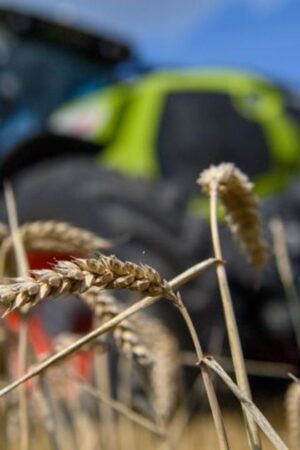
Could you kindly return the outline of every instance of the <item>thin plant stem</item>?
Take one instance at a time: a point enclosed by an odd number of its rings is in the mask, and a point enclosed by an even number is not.
[[[25,252],[18,230],[18,222],[16,206],[12,188],[10,183],[6,181],[4,184],[4,188],[6,204],[14,249],[17,263],[17,272],[19,276],[26,276],[28,272],[28,266]],[[26,390],[26,386],[24,385],[19,388],[19,409],[21,438],[20,450],[29,450],[30,446],[29,433],[28,402]],[[26,370],[28,355],[28,327],[26,315],[26,311],[24,309],[20,316],[19,344],[18,345],[18,366],[20,375],[24,374]]]
[[[229,388],[236,397],[245,408],[249,414],[273,444],[277,450],[289,450],[285,443],[281,439],[269,422],[253,402],[251,398],[243,392],[233,380],[229,376],[213,357],[207,356],[199,363],[203,364],[213,370],[224,382]]]
[[[41,404],[39,410],[45,428],[48,434],[50,443],[53,449],[54,450],[60,450],[63,448],[60,444],[59,437],[57,429],[57,420],[54,409],[53,404],[53,399],[47,381],[42,375],[39,379],[39,385],[37,390],[36,388],[36,393],[40,396],[40,400]]]
[[[270,220],[270,228],[273,239],[273,246],[277,269],[284,289],[291,322],[299,351],[300,351],[300,307],[299,296],[295,285],[293,272],[287,248],[284,226],[281,220],[277,219]]]
[[[118,446],[117,439],[117,435],[115,429],[115,420],[114,416],[113,411],[110,406],[103,402],[99,402],[98,405],[99,405],[100,427],[100,437],[102,440],[102,445],[107,447],[110,450],[117,450]],[[109,355],[106,353],[100,353],[97,348],[94,353],[95,361],[95,380],[97,388],[109,397],[111,397],[110,370],[109,365]],[[102,432],[105,430],[105,433]],[[99,326],[99,320],[98,323]]]
[[[117,391],[117,397],[120,402],[130,408],[132,404],[132,392],[131,383],[133,371],[133,363],[132,359],[125,357],[121,356],[118,361],[118,379],[119,379]],[[127,448],[134,450],[136,449],[135,434],[133,423],[124,417],[120,416],[118,419],[118,424],[119,444],[121,450],[127,450]]]
[[[247,373],[253,376],[260,377],[274,378],[281,379],[290,379],[289,372],[297,372],[297,367],[289,364],[266,361],[250,360],[246,359],[245,362]],[[230,373],[234,373],[234,370],[231,357],[221,356],[212,351],[207,352],[214,357],[217,357],[221,364],[224,369],[225,370]],[[182,353],[182,365],[190,367],[195,367],[195,358],[196,356],[194,351],[186,351]]]
[[[132,422],[149,431],[160,437],[165,435],[165,431],[150,420],[142,416],[128,407],[124,404],[108,396],[104,393],[96,389],[91,386],[86,384],[78,378],[74,377],[70,377],[71,381],[76,384],[83,390],[88,393],[93,397],[104,403],[112,409],[118,413],[125,417]]]
[[[300,446],[300,431],[299,427],[300,411],[300,384],[296,378],[289,386],[286,393],[285,400],[285,408],[286,424],[288,432],[289,443],[291,450],[299,450]]]
[[[212,182],[210,189],[210,222],[211,232],[214,254],[219,262],[216,265],[216,270],[223,308],[226,326],[233,363],[238,386],[250,399],[251,393],[247,374],[235,315],[231,296],[222,254],[219,234],[217,209],[218,203],[218,183]],[[250,445],[253,450],[259,450],[261,446],[257,427],[254,421],[245,408],[243,408],[246,422],[247,433]]]
[[[0,387],[5,386],[9,378],[9,364],[7,351],[9,344],[9,337],[6,329],[2,323],[0,326]],[[0,437],[1,435],[0,444],[0,450],[6,450],[8,445],[7,421],[8,417],[8,399],[3,398],[0,402]]]
[[[64,443],[69,441],[72,450],[80,450],[78,441],[74,427],[75,428],[74,420],[70,420],[70,417],[73,416],[74,412],[76,409],[68,400],[63,397],[57,388],[59,385],[58,383],[56,386],[52,386],[53,407],[56,420],[57,420],[59,441]],[[48,382],[52,382],[51,377]],[[100,450],[100,442],[99,444],[99,450]]]
[[[210,375],[204,366],[200,366],[201,371],[204,385],[207,395],[213,418],[216,430],[219,446],[220,449],[229,449],[228,441],[224,425],[220,408],[215,391]],[[189,314],[179,295],[179,300],[180,305],[179,309],[188,329],[191,336],[198,360],[198,362],[203,359],[204,355],[198,336],[193,323]],[[197,364],[197,361],[194,363]]]
[[[190,420],[190,415],[185,408],[180,408],[180,409],[172,422],[170,429],[170,433],[172,436],[173,442],[179,442]],[[215,325],[211,331],[207,348],[209,354],[219,354],[223,345],[224,337],[224,331],[219,326]],[[205,387],[202,378],[202,371],[200,371],[187,395],[186,399],[189,404],[196,396],[200,405],[205,393]],[[188,351],[186,352],[182,352],[182,364],[199,369],[199,367],[194,364],[199,359],[194,351]],[[213,375],[210,378],[215,388],[216,384]],[[188,358],[188,364],[186,364],[186,355]]]
[[[29,426],[28,405],[28,401],[26,389],[26,385],[21,385],[19,391],[19,411],[20,419],[21,441],[21,450],[29,450],[30,446],[29,441]],[[27,361],[27,352],[28,330],[28,326],[26,318],[21,315],[20,320],[19,340],[18,351],[18,366],[20,375],[26,373]]]

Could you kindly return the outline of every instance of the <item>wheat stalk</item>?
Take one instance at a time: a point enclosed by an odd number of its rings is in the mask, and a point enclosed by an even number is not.
[[[260,235],[259,224],[259,218],[255,208],[256,200],[251,191],[252,186],[247,177],[232,164],[223,163],[218,166],[212,166],[200,174],[198,181],[204,191],[210,195],[210,223],[212,242],[215,256],[220,262],[216,265],[216,270],[231,353],[238,385],[242,391],[251,399],[251,392],[245,365],[243,353],[226,272],[224,265],[219,233],[217,216],[218,195],[220,195],[227,212],[227,219],[236,235],[240,238],[249,257],[253,264],[260,266],[266,262],[267,255],[265,245]],[[255,422],[242,403],[246,424],[246,429],[249,443],[252,450],[259,450],[261,446],[257,427]]]
[[[54,337],[52,344],[53,349],[54,353],[60,351],[66,348],[74,343],[84,335],[84,334],[67,332],[63,332]],[[104,343],[103,339],[99,338],[91,342],[82,348],[82,351],[87,351],[91,349],[96,347],[99,351],[106,352],[107,350],[106,346]],[[53,353],[51,353],[43,356],[43,360],[46,358],[50,357]]]
[[[231,231],[243,248],[248,258],[253,265],[257,267],[261,267],[266,264],[268,256],[266,244],[262,236],[260,218],[257,210],[258,206],[258,202],[253,193],[253,185],[249,180],[247,176],[231,163],[223,163],[217,166],[212,166],[201,173],[197,181],[205,193],[210,193],[213,185],[216,185],[225,210],[225,218]]]
[[[8,227],[4,223],[0,222],[0,242],[4,239],[9,235],[9,231]]]
[[[153,363],[153,357],[144,343],[140,330],[138,330],[134,321],[128,319],[123,321],[113,329],[113,336],[116,343],[121,352],[125,354],[128,357],[134,357],[140,365],[148,365]],[[124,309],[118,302],[115,297],[114,297],[104,290],[100,290],[97,288],[92,288],[82,295],[83,299],[89,304],[98,320],[99,325],[115,317]]]
[[[0,285],[0,304],[7,308],[7,313],[26,304],[32,306],[47,297],[57,297],[65,294],[76,293],[84,293],[93,286],[105,289],[127,289],[140,292],[152,296],[160,295],[172,301],[177,302],[177,297],[166,280],[161,278],[157,271],[151,267],[146,265],[138,265],[131,262],[124,262],[120,260],[113,255],[110,256],[100,255],[98,257],[86,259],[75,258],[71,261],[60,261],[55,264],[52,270],[48,269],[31,271],[31,276],[14,280],[11,284]]]
[[[40,377],[38,386],[36,386],[32,393],[33,401],[34,406],[36,407],[40,417],[43,425],[49,437],[53,450],[61,450],[62,446],[59,437],[57,428],[57,419],[55,413],[55,409],[53,403],[53,399],[47,382],[42,375],[42,377]]]
[[[61,375],[61,379],[67,379],[71,382],[78,385],[82,390],[88,393],[95,398],[104,403],[111,408],[131,421],[155,434],[161,437],[165,435],[165,430],[161,427],[153,422],[148,418],[141,415],[127,406],[123,403],[110,397],[106,394],[90,385],[86,384],[83,380],[73,375],[71,376],[64,371]]]
[[[300,386],[299,382],[295,381],[290,384],[286,394],[285,402],[286,412],[286,416],[288,432],[291,450],[299,450],[300,446],[300,429],[299,425],[300,417]]]
[[[7,180],[4,184],[4,191],[7,211],[11,233],[12,242],[15,254],[17,266],[18,275],[22,276],[26,276],[28,269],[28,264],[25,252],[19,233],[18,218],[16,205],[13,190],[11,185]],[[23,450],[29,450],[30,444],[28,398],[25,386],[21,386],[19,392],[19,415],[21,434],[20,448]],[[28,333],[27,308],[21,308],[21,321],[19,333],[18,352],[18,369],[21,375],[26,371],[28,356]]]
[[[269,224],[270,229],[273,239],[273,247],[276,265],[281,282],[284,289],[291,322],[299,351],[300,351],[300,322],[299,299],[292,266],[287,246],[287,242],[285,230],[283,222],[277,218],[273,218]]]
[[[289,450],[287,446],[273,428],[272,426],[266,418],[257,407],[249,396],[242,392],[241,390],[212,356],[206,356],[200,361],[200,365],[203,364],[213,370],[224,382],[229,388],[236,397],[245,408],[253,419],[277,450]]]

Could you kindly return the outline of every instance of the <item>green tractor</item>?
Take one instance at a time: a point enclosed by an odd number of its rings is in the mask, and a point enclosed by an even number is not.
[[[270,196],[283,190],[299,172],[300,158],[300,102],[297,94],[263,77],[238,71],[215,70],[194,70],[152,71],[121,81],[115,77],[117,64],[129,58],[126,47],[112,42],[97,42],[96,48],[102,48],[104,73],[109,75],[98,89],[93,88],[89,93],[68,96],[69,100],[52,103],[45,113],[43,125],[28,133],[5,153],[0,154],[0,175],[2,179],[9,178],[13,181],[20,223],[42,220],[55,220],[66,221],[93,231],[118,243],[116,251],[120,258],[147,263],[155,267],[167,278],[171,278],[194,263],[211,256],[210,237],[207,222],[198,214],[189,214],[186,210],[199,211],[198,193],[195,181],[199,172],[210,165],[226,161],[233,162],[256,182],[257,192],[263,196]],[[270,320],[269,306],[278,299],[278,278],[274,275],[262,279],[260,290],[255,290],[255,277],[246,270],[231,243],[225,236],[225,257],[230,263],[229,279],[234,296],[237,300],[238,311],[246,357],[294,362],[298,356],[289,327],[283,328],[287,314],[282,302],[278,302],[281,320]],[[221,314],[215,280],[209,275],[184,290],[184,299],[196,322],[221,325]],[[54,334],[64,329],[72,329],[72,322],[81,322],[84,314],[81,309],[74,319],[75,308],[70,309],[69,302],[64,311],[55,311],[64,323],[59,329],[47,331]],[[163,303],[158,313],[180,335],[181,324],[173,307]],[[45,301],[45,321],[48,327],[58,326],[58,320],[48,323],[49,312]],[[207,327],[200,327],[199,334],[205,343],[209,340]],[[5,206],[3,201],[0,206],[0,220],[6,220]],[[282,212],[288,201],[277,204],[275,210]],[[86,59],[80,67],[76,61],[71,67],[87,68]],[[50,87],[43,83],[44,92],[51,95]],[[200,200],[200,211],[205,213],[205,204]],[[35,81],[44,81],[37,70]],[[56,308],[63,308],[64,302],[57,302]],[[97,73],[100,68],[92,66],[92,72]],[[293,260],[300,259],[300,250]],[[299,194],[294,196],[298,206]],[[54,35],[61,41],[62,34]],[[258,332],[253,335],[253,324]],[[276,340],[280,332],[282,339]],[[68,61],[64,56],[60,61]],[[88,54],[85,48],[82,55]]]
[[[93,155],[100,165],[130,176],[139,176],[150,179],[161,178],[175,181],[186,193],[195,193],[195,182],[198,172],[211,164],[223,161],[233,161],[250,176],[254,178],[259,194],[269,194],[280,191],[299,170],[300,156],[300,102],[297,94],[271,82],[266,78],[236,71],[213,70],[156,72],[145,75],[131,81],[118,83],[65,104],[49,117],[47,129],[43,134],[24,143],[11,153],[2,166],[3,175],[9,174],[26,163],[21,155],[27,155],[29,162],[36,162],[66,153]]]

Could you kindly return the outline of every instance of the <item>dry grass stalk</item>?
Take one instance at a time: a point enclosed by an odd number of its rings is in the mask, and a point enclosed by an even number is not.
[[[260,218],[257,210],[258,202],[252,191],[254,185],[249,181],[248,177],[231,163],[223,163],[217,166],[212,166],[208,169],[203,171],[198,178],[197,182],[207,194],[211,192],[212,185],[216,185],[218,190],[226,213],[225,217],[231,231],[236,238],[241,244],[248,258],[253,265],[257,267],[262,267],[267,261],[268,256],[266,244],[262,236]]]
[[[212,356],[206,356],[200,361],[200,365],[204,364],[206,366],[213,370],[225,383],[233,393],[240,402],[244,405],[248,412],[255,421],[260,428],[273,444],[277,450],[288,450],[288,448],[273,428],[269,422],[248,396],[244,394],[224,370]]]
[[[285,404],[286,414],[286,421],[288,430],[289,442],[291,450],[299,450],[300,446],[300,428],[299,424],[300,420],[300,386],[299,382],[295,381],[290,384],[286,394]]]
[[[17,211],[13,192],[11,184],[5,181],[4,190],[6,205],[10,227],[12,241],[16,259],[18,275],[25,277],[28,272],[28,265],[26,256],[19,232]],[[20,446],[21,450],[29,450],[30,446],[29,424],[28,403],[26,388],[25,386],[21,386],[19,390],[19,412],[21,436]],[[27,308],[21,308],[21,321],[19,333],[18,354],[18,369],[21,377],[26,372],[28,356],[28,337]]]
[[[213,166],[200,174],[198,182],[202,187],[204,191],[208,192],[210,197],[210,222],[212,241],[215,256],[220,262],[216,265],[216,270],[223,308],[227,332],[236,376],[239,388],[251,399],[251,392],[245,365],[243,353],[226,272],[224,265],[219,233],[217,208],[218,204],[218,195],[220,194],[227,210],[227,213],[233,225],[236,224],[239,231],[239,238],[245,231],[247,238],[244,239],[244,245],[252,262],[258,266],[266,262],[266,253],[265,246],[258,232],[258,227],[259,219],[255,209],[256,201],[252,194],[251,190],[252,186],[244,175],[232,164],[227,164],[223,163],[218,166]],[[261,448],[258,430],[255,422],[243,404],[242,406],[246,423],[246,429],[249,443],[252,450],[257,450]],[[239,226],[239,222],[235,222],[235,210],[238,211],[239,207],[244,211],[244,216],[254,219],[245,227],[246,221],[242,221],[243,226]],[[254,230],[252,233],[250,224],[254,226]]]
[[[76,384],[84,391],[88,393],[95,398],[104,403],[112,409],[121,415],[125,417],[134,423],[156,435],[161,437],[165,435],[165,430],[158,425],[152,422],[149,418],[142,416],[135,411],[131,409],[123,403],[110,397],[104,393],[83,382],[81,379],[74,377],[70,377],[64,374],[71,382]]]
[[[125,358],[121,357],[118,362],[118,375],[117,398],[122,404],[129,408],[133,407],[132,406],[133,397],[132,382],[133,370],[134,368],[132,359]],[[119,450],[126,450],[129,448],[132,450],[137,450],[136,444],[135,433],[135,429],[132,422],[123,416],[121,414],[118,418],[117,425],[118,434]]]
[[[204,386],[210,406],[218,440],[220,450],[229,450],[229,445],[228,440],[220,407],[213,384],[212,379],[209,373],[204,365],[200,365],[201,372]],[[193,344],[197,358],[197,361],[195,361],[195,365],[199,363],[204,357],[204,355],[201,344],[194,325],[187,309],[182,301],[180,295],[178,299],[181,314],[190,334]],[[221,261],[216,260],[217,264]]]
[[[98,402],[98,409],[101,425],[98,429],[98,439],[101,443],[101,447],[107,447],[107,450],[118,450],[118,441],[115,426],[116,424],[114,412],[108,405],[102,402]],[[112,397],[112,392],[110,362],[109,354],[104,354],[97,349],[96,350],[93,355],[94,361],[94,376],[96,387],[110,398]],[[94,314],[93,323],[94,327],[100,326],[103,322],[100,313],[100,306],[105,304],[105,291],[103,294],[102,304],[97,296],[98,288],[91,288],[91,297],[89,297],[90,303],[93,299],[97,304],[94,305],[94,311],[98,309],[97,314]],[[115,328],[111,331],[114,332]]]
[[[53,401],[49,387],[47,381],[42,377],[40,377],[39,384],[32,392],[33,402],[38,411],[40,417],[44,427],[47,432],[51,446],[55,450],[61,450],[62,446],[59,439],[57,428],[57,420],[54,409],[53,405]]]
[[[282,379],[290,379],[289,374],[297,371],[297,366],[295,365],[267,361],[253,360],[246,359],[245,362],[248,374],[258,377],[262,377]],[[209,351],[209,354],[218,359],[224,369],[229,373],[234,373],[234,369],[231,357],[221,356],[218,354],[216,354],[212,351]],[[182,363],[183,365],[191,367],[195,367],[195,352],[190,351],[186,351],[181,353]]]
[[[110,406],[102,402],[98,402],[99,415],[101,424],[99,436],[102,446],[108,450],[118,450],[118,442],[116,430],[116,422],[114,413]],[[96,387],[110,398],[112,397],[112,386],[110,372],[110,361],[109,354],[105,353],[101,353],[96,350],[94,353],[94,374]]]
[[[9,377],[8,356],[8,342],[7,331],[3,324],[0,324],[0,388],[4,386],[7,382]],[[8,410],[7,399],[4,398],[0,400],[0,450],[7,450],[7,420]]]
[[[140,365],[150,365],[153,361],[153,357],[144,343],[140,332],[133,321],[129,320],[125,320],[113,329],[113,336],[116,343],[121,352],[125,354],[128,358],[134,357]],[[118,315],[124,309],[113,296],[108,293],[107,291],[96,288],[91,288],[88,292],[82,295],[82,296],[93,310],[98,321],[98,325],[107,321]]]
[[[61,350],[66,348],[74,343],[83,336],[82,334],[74,333],[69,333],[65,332],[67,333],[61,333],[56,336],[53,340],[52,344],[54,352],[57,352]],[[105,347],[103,340],[99,338],[90,343],[86,346],[82,348],[82,351],[87,351],[92,349],[95,348],[99,349],[102,353],[107,351],[106,345]],[[49,358],[50,355],[45,356]]]
[[[140,266],[130,262],[123,262],[114,256],[109,256],[99,255],[98,257],[86,259],[73,258],[73,261],[60,261],[55,264],[52,270],[35,270],[31,271],[31,277],[22,278],[15,280],[13,284],[0,285],[0,304],[7,308],[7,312],[20,308],[24,305],[32,306],[47,297],[57,297],[65,294],[76,293],[84,293],[93,286],[105,289],[127,289],[140,292],[151,296],[155,296],[159,295],[175,302],[177,301],[177,297],[166,280],[162,279],[158,273],[152,268],[146,265]]]
[[[286,240],[286,236],[283,223],[280,219],[272,219],[269,224],[273,239],[273,246],[277,269],[284,289],[291,322],[298,347],[300,352],[300,320],[299,297],[295,283],[292,265],[289,257]]]
[[[4,239],[9,235],[9,230],[8,228],[4,223],[0,222],[0,242]]]

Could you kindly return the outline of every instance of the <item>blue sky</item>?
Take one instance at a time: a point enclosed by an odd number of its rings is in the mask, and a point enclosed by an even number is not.
[[[145,61],[162,66],[171,64],[189,66],[230,66],[254,69],[300,86],[300,62],[299,58],[300,36],[300,0],[106,0],[0,0],[0,4],[17,4],[22,7],[30,6],[47,14],[50,12],[58,17],[65,16],[72,22],[78,20],[84,25],[88,23],[96,29],[102,29],[112,34],[123,36],[131,42]]]

